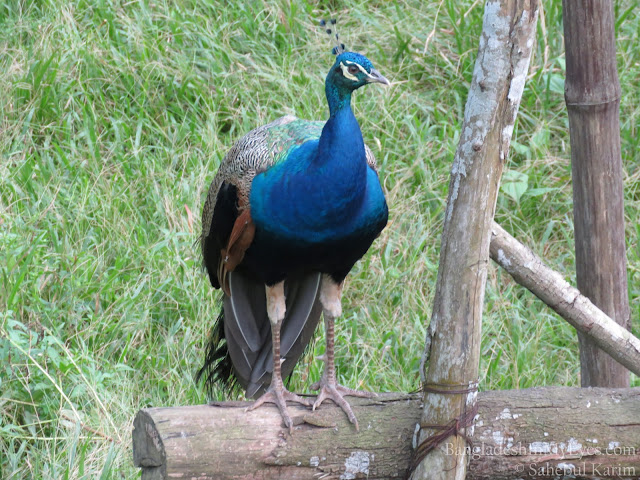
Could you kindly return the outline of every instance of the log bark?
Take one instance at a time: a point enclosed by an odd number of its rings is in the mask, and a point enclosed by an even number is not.
[[[491,258],[511,275],[517,283],[527,288],[591,341],[615,360],[636,374],[640,376],[640,340],[609,317],[576,289],[563,279],[561,275],[550,268],[528,248],[520,243],[495,222],[492,228],[492,237],[490,249]]]
[[[569,117],[573,188],[577,286],[579,290],[604,312],[627,330],[631,327],[627,285],[622,173],[619,126],[620,87],[617,74],[613,6],[611,0],[563,0],[563,8],[566,54],[566,73],[565,96]],[[629,385],[629,372],[602,351],[592,339],[579,332],[582,386],[625,387]]]
[[[486,1],[482,33],[479,43],[478,53],[465,111],[460,140],[453,164],[443,231],[439,266],[432,317],[427,335],[423,365],[429,360],[425,376],[424,406],[421,424],[420,443],[426,442],[453,421],[460,435],[452,435],[445,442],[456,444],[454,450],[461,455],[447,455],[442,442],[437,448],[421,450],[416,459],[417,467],[412,475],[412,479],[464,478],[466,469],[465,433],[472,433],[460,419],[465,416],[473,418],[477,384],[482,313],[489,256],[490,228],[493,220],[499,183],[524,86],[536,30],[538,4],[536,0]]]
[[[330,404],[324,404],[315,413],[298,406],[289,406],[297,424],[291,436],[283,425],[277,409],[268,406],[245,414],[246,402],[224,402],[211,406],[141,409],[134,422],[133,441],[134,463],[142,469],[142,480],[189,478],[226,480],[247,479],[280,479],[284,480],[323,479],[400,479],[405,475],[421,412],[421,401],[418,395],[382,394],[375,400],[352,400],[355,413],[361,421],[361,432],[356,432],[341,410]],[[467,478],[475,480],[530,478],[548,479],[573,474],[577,478],[637,478],[640,473],[640,389],[585,389],[565,387],[552,387],[510,391],[483,392],[478,395],[479,406]],[[443,447],[453,457],[453,442],[446,442]]]

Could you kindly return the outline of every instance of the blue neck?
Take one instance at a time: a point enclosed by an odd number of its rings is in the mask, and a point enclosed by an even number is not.
[[[351,95],[351,90],[344,89],[339,88],[333,81],[331,74],[329,74],[326,79],[325,84],[325,92],[330,112],[330,116],[332,116],[342,109],[350,109]]]
[[[254,220],[259,227],[279,232],[283,235],[311,241],[333,238],[349,231],[365,200],[368,181],[366,155],[361,130],[350,106],[351,92],[339,89],[328,76],[325,88],[331,116],[324,126],[319,140],[306,142],[291,153],[285,161],[256,176],[253,182],[250,201]]]
[[[339,170],[349,170],[352,175],[365,176],[366,157],[362,135],[359,125],[351,108],[351,90],[343,89],[336,86],[329,74],[325,83],[325,91],[330,113],[330,117],[324,127],[320,138],[317,152],[313,161],[314,166],[329,164],[335,173]]]

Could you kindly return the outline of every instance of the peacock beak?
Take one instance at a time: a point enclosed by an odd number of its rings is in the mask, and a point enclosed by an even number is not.
[[[368,83],[380,83],[384,85],[389,86],[390,82],[379,72],[374,68],[373,67],[368,75]]]

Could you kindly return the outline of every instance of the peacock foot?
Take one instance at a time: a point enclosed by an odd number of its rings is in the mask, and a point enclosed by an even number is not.
[[[310,388],[313,390],[319,390],[318,395],[312,407],[313,411],[327,399],[332,400],[336,405],[340,406],[347,416],[350,422],[354,424],[357,432],[359,428],[357,419],[350,405],[344,397],[347,396],[352,396],[366,398],[372,398],[378,395],[373,392],[363,391],[351,389],[338,384],[334,381],[325,381],[323,377],[322,381],[314,383]]]
[[[283,385],[276,387],[272,384],[263,395],[260,396],[251,406],[247,408],[247,411],[251,411],[266,403],[272,403],[276,405],[280,411],[282,417],[286,427],[288,427],[290,434],[293,430],[293,423],[287,409],[286,402],[289,401],[296,402],[308,407],[312,406],[311,401],[287,390]]]

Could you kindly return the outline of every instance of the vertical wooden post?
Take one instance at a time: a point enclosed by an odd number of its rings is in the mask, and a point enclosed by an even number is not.
[[[565,95],[569,118],[572,165],[577,285],[580,291],[609,316],[626,329],[630,329],[630,315],[627,286],[621,155],[619,129],[620,86],[617,73],[613,9],[611,0],[563,0],[563,8],[566,57],[566,72]],[[629,372],[598,347],[585,334],[578,332],[580,347],[581,375],[582,386],[629,387]]]
[[[482,316],[492,222],[503,165],[506,159],[517,112],[524,86],[536,30],[538,0],[488,0],[485,5],[483,25],[475,68],[466,106],[460,141],[453,164],[441,248],[439,269],[432,317],[426,342],[425,358],[430,357],[425,381],[424,408],[421,421],[420,442],[414,461],[412,479],[464,479],[467,467],[466,442],[465,435],[471,435],[477,387]]]

